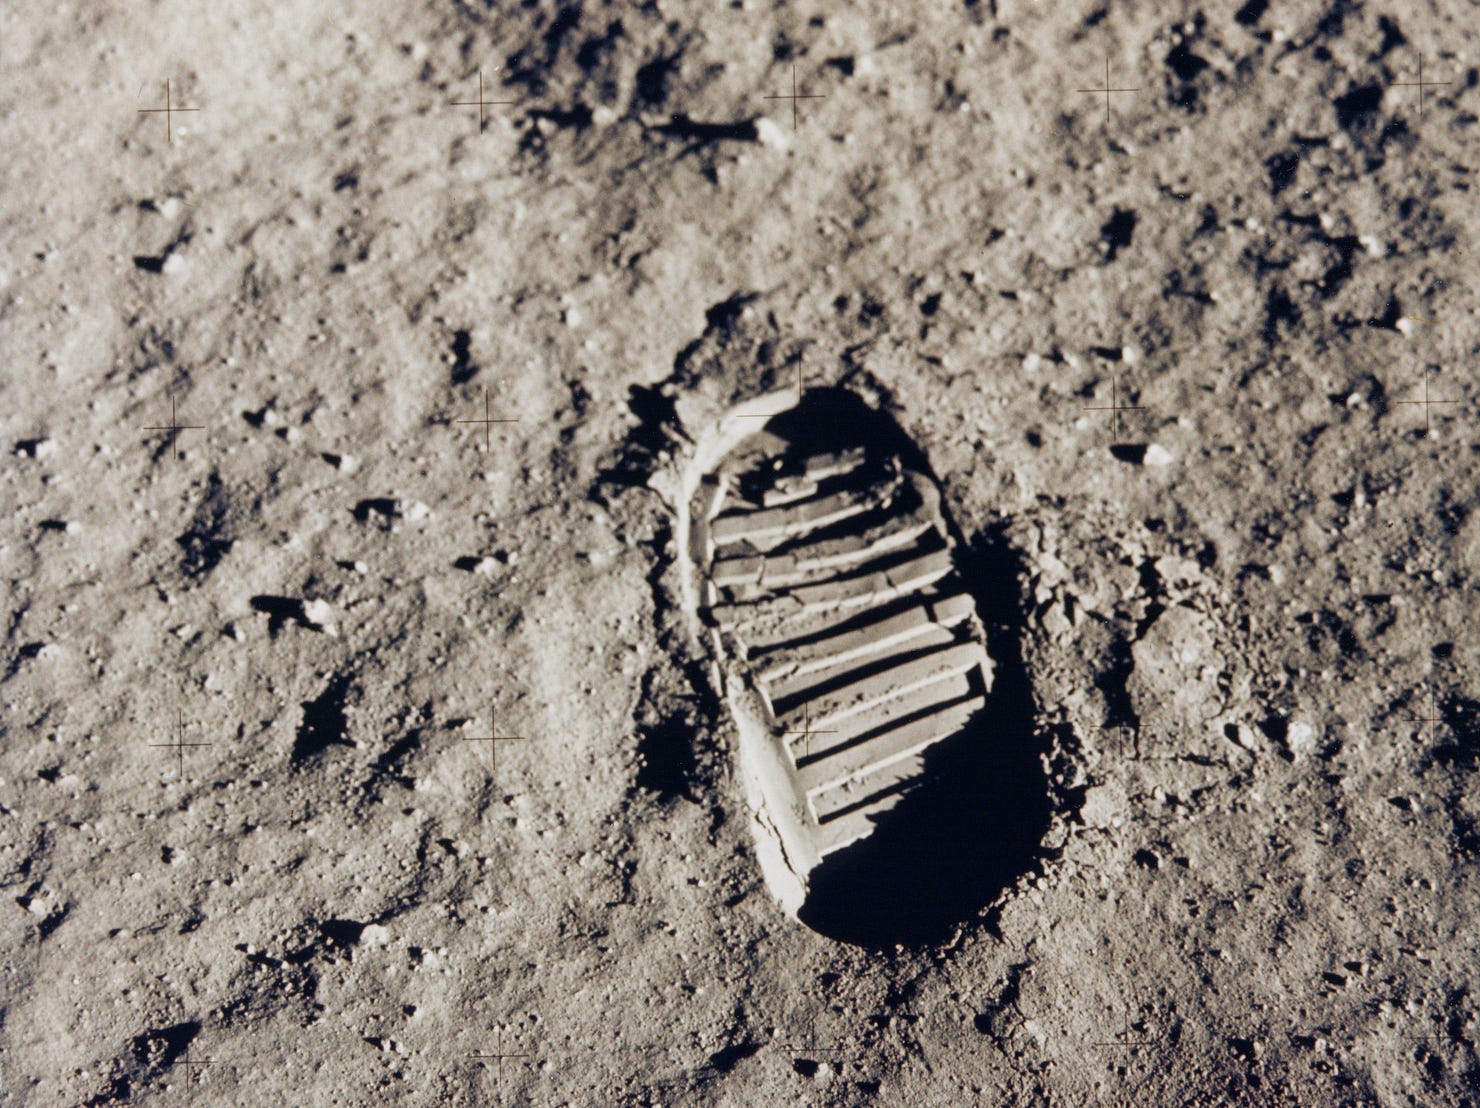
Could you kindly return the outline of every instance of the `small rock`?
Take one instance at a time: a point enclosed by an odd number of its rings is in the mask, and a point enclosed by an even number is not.
[[[165,276],[178,277],[182,276],[189,270],[189,263],[182,254],[172,252],[165,258],[161,267],[161,271]]]
[[[333,637],[337,637],[337,632],[333,624],[334,611],[329,603],[321,599],[315,599],[304,602],[302,606],[302,616],[305,623],[312,628],[323,632]]]
[[[1174,457],[1170,452],[1158,444],[1152,443],[1147,448],[1142,463],[1147,466],[1164,467],[1173,463]]]
[[[17,898],[17,903],[25,910],[38,917],[45,917],[48,913],[49,906],[47,902],[39,898],[33,898],[22,896]]]
[[[1072,633],[1073,627],[1060,601],[1055,600],[1044,612],[1041,620],[1044,630],[1054,638],[1064,638]]]
[[[140,201],[139,207],[143,210],[161,215],[168,219],[173,219],[179,215],[183,207],[183,202],[179,197],[171,196],[160,199],[151,198]]]
[[[1081,818],[1087,827],[1102,828],[1114,826],[1117,822],[1124,805],[1124,795],[1120,790],[1109,785],[1100,785],[1086,790],[1080,813]]]
[[[59,652],[59,648],[53,643],[36,641],[22,645],[17,654],[16,662],[37,658],[48,660],[54,659]]]
[[[354,517],[361,522],[368,522],[374,517],[379,517],[382,526],[388,526],[399,520],[404,520],[416,523],[426,520],[431,514],[431,509],[421,502],[379,497],[360,501],[353,510]]]
[[[323,453],[322,459],[342,473],[353,473],[358,469],[359,461],[355,456],[347,454]]]
[[[1285,739],[1285,744],[1290,753],[1297,759],[1314,753],[1316,748],[1316,731],[1308,722],[1296,721],[1289,724]]]
[[[756,122],[757,137],[760,143],[769,148],[785,150],[789,147],[790,141],[786,132],[777,124],[769,118],[763,117]]]
[[[37,460],[45,460],[55,455],[58,448],[55,440],[45,437],[32,440],[24,440],[18,443],[14,453],[18,456],[27,457]]]
[[[389,942],[391,937],[389,929],[382,925],[376,924],[370,924],[363,929],[360,936],[360,944],[372,947],[385,947]]]
[[[243,416],[250,425],[259,428],[275,428],[281,425],[282,420],[274,408],[272,402],[268,402],[261,408],[255,411],[244,411]]]

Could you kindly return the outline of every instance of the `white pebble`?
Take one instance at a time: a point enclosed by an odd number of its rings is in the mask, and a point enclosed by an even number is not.
[[[789,147],[790,141],[787,133],[777,123],[766,117],[762,117],[757,122],[756,127],[758,139],[762,145],[771,148],[784,150]]]
[[[1315,752],[1316,736],[1315,729],[1307,722],[1293,722],[1289,724],[1286,736],[1286,746],[1294,756],[1299,757]]]
[[[315,599],[304,602],[302,610],[304,618],[309,624],[333,637],[337,637],[337,632],[333,625],[334,610],[329,603],[321,599]]]

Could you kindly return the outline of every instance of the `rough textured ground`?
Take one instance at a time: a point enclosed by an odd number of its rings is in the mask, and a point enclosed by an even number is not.
[[[1476,288],[1477,25],[1473,5],[1326,2],[628,3],[116,3],[27,5],[4,16],[0,309],[4,634],[0,665],[0,1098],[11,1104],[1084,1104],[1455,1105],[1476,1103],[1480,688],[1476,683]],[[998,664],[1005,779],[981,784],[1001,834],[949,847],[1003,860],[962,871],[960,918],[941,935],[900,945],[840,942],[778,913],[759,877],[730,758],[732,727],[674,613],[669,508],[646,484],[675,442],[672,410],[708,382],[733,399],[785,384],[801,364],[807,383],[863,390],[915,437],[940,479],[971,560]],[[166,82],[193,114],[159,117]],[[476,125],[478,71],[493,105]]]

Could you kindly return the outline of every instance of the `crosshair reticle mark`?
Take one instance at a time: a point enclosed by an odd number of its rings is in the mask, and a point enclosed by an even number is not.
[[[1445,1041],[1447,1036],[1443,1028],[1432,1028],[1416,1034],[1400,1034],[1396,1036],[1400,1042],[1412,1044],[1411,1048],[1416,1052],[1421,1051],[1432,1053],[1431,1043]]]
[[[478,72],[478,98],[474,101],[455,101],[449,102],[454,106],[478,106],[478,125],[480,134],[486,132],[486,119],[484,110],[486,106],[513,104],[515,100],[499,100],[489,101],[484,98],[484,89],[481,68]]]
[[[1114,751],[1121,761],[1140,761],[1140,750],[1139,731],[1126,725],[1118,725],[1113,727],[1097,729],[1103,734],[1107,734],[1114,737]],[[1128,760],[1125,757],[1127,733],[1131,739],[1131,756]]]
[[[194,1083],[199,1084],[199,1074],[192,1074],[192,1068],[202,1068],[218,1063],[212,1059],[195,1060],[191,1058],[189,1043],[184,1048],[183,1054],[176,1064],[180,1065],[184,1070],[186,1084]]]
[[[1424,730],[1428,735],[1429,742],[1433,742],[1433,725],[1445,723],[1444,719],[1438,712],[1436,694],[1430,688],[1430,707],[1429,714],[1415,717],[1404,717],[1405,722],[1425,724]]]
[[[1113,1040],[1095,1041],[1091,1042],[1087,1045],[1096,1048],[1114,1048],[1135,1050],[1155,1045],[1160,1040],[1143,1038],[1136,1039],[1132,1037],[1133,1030],[1144,1036],[1144,1028],[1133,1028],[1128,1011],[1123,1017],[1123,1029],[1115,1033]],[[1138,1019],[1138,1023],[1144,1023]]]
[[[179,459],[178,444],[178,433],[183,430],[196,429],[205,429],[203,425],[178,425],[177,402],[173,396],[171,402],[172,417],[170,425],[151,425],[144,427],[145,431],[164,431],[170,433],[170,442],[175,458]]]
[[[463,742],[489,742],[492,753],[492,759],[491,772],[496,772],[498,743],[504,741],[526,741],[524,736],[499,736],[496,721],[496,707],[490,702],[490,734],[486,736],[464,737]]]
[[[836,733],[836,729],[815,729],[811,727],[810,716],[810,702],[803,702],[804,714],[803,728],[799,730],[786,730],[782,734],[801,736],[800,745],[802,749],[801,758],[810,758],[810,738],[815,735]]]
[[[1424,90],[1429,87],[1444,87],[1454,82],[1426,82],[1423,78],[1423,57],[1421,52],[1418,56],[1418,80],[1413,82],[1403,81],[1392,82],[1394,87],[1417,87],[1419,91],[1420,119],[1423,115],[1425,103]]]
[[[1431,421],[1431,409],[1433,405],[1452,404],[1459,403],[1459,401],[1450,399],[1429,399],[1429,372],[1433,371],[1433,367],[1429,367],[1423,377],[1423,400],[1399,400],[1394,403],[1402,405],[1423,405],[1425,414],[1425,436],[1430,437],[1432,432]]]
[[[1141,90],[1137,87],[1131,88],[1118,88],[1110,86],[1110,76],[1109,61],[1108,56],[1105,62],[1105,86],[1101,88],[1079,89],[1075,91],[1086,93],[1105,94],[1105,122],[1108,129],[1110,122],[1110,95],[1116,93],[1132,93]]]
[[[172,130],[173,114],[180,113],[190,113],[202,111],[199,107],[185,107],[172,105],[172,80],[166,79],[166,106],[162,108],[142,109],[137,110],[138,114],[165,114],[167,126],[167,145],[172,145]]]
[[[824,1054],[841,1054],[845,1049],[844,1045],[826,1046],[819,1046],[816,1041],[815,1028],[808,1027],[810,1038],[807,1042],[777,1043],[781,1048],[793,1057],[793,1059]]]
[[[501,1027],[498,1031],[498,1051],[493,1053],[470,1052],[469,1057],[476,1060],[497,1060],[497,1069],[498,1081],[501,1086],[503,1075],[503,1061],[507,1058],[530,1058],[531,1054],[524,1052],[503,1052],[502,1037],[504,1032]]]
[[[764,99],[790,100],[792,104],[793,116],[793,128],[795,133],[798,127],[797,102],[801,99],[826,98],[821,94],[798,94],[797,89],[796,67],[794,62],[791,67],[792,71],[792,82],[793,90],[790,95],[766,95]]]
[[[491,454],[491,425],[496,424],[521,422],[519,418],[489,418],[490,405],[487,388],[485,385],[483,392],[484,410],[485,414],[483,419],[460,419],[453,422],[460,424],[480,424],[485,426],[485,451]]]
[[[184,729],[183,722],[183,713],[177,709],[177,732],[176,741],[167,743],[148,743],[150,747],[172,749],[176,751],[178,760],[177,779],[183,780],[183,751],[187,748],[207,747],[215,744],[204,742],[185,742],[183,738]]]
[[[1138,405],[1120,404],[1118,400],[1118,374],[1112,371],[1112,398],[1110,406],[1083,406],[1085,411],[1108,411],[1112,413],[1113,425],[1113,435],[1116,443],[1120,443],[1120,415],[1121,411],[1143,410],[1142,406]]]
[[[803,395],[802,366],[799,360],[796,367],[796,375],[797,403],[800,404]],[[739,418],[756,419],[770,419],[784,413],[750,413],[740,415]]]

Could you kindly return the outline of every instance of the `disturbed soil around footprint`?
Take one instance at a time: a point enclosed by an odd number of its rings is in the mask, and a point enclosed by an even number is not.
[[[0,287],[0,575],[0,1104],[1469,1105],[1479,1104],[1480,772],[1475,238],[1480,46],[1472,5],[1236,0],[1207,3],[524,1],[32,5],[4,19]],[[689,624],[671,480],[704,413],[796,387],[847,391],[895,425],[939,488],[994,674],[977,744],[937,765],[944,800],[897,857],[854,862],[838,887],[898,904],[905,863],[933,866],[918,906],[866,931],[782,911],[762,878],[717,659]]]

